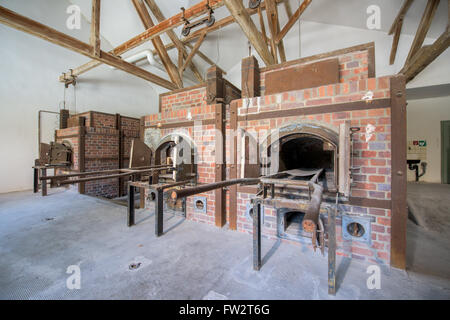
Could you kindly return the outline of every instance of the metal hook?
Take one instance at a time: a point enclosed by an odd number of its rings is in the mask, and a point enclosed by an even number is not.
[[[179,8],[182,10],[182,20],[186,23],[184,24],[189,24],[189,22],[185,17],[185,8],[183,7]]]

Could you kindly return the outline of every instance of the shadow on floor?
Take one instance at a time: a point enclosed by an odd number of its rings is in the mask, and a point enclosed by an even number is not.
[[[262,263],[261,261],[262,267],[265,264],[276,251],[280,246],[281,242],[280,239],[277,239],[277,240],[272,246],[266,254],[262,259]]]
[[[427,183],[408,183],[407,187],[408,213],[409,218],[407,224],[407,249],[406,247],[407,270],[424,274],[442,277],[450,279],[450,239],[450,185]]]
[[[342,284],[351,263],[351,259],[347,257],[343,257],[336,271],[336,290],[337,292],[340,288],[341,284]]]

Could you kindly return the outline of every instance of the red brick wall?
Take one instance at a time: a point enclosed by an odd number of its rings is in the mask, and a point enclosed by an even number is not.
[[[123,143],[122,153],[124,161],[124,167],[128,166],[132,138],[139,138],[139,130],[140,120],[135,118],[126,117],[122,116],[120,124],[121,130],[117,130],[116,115],[92,111],[70,116],[72,117],[85,117],[85,139],[84,146],[80,146],[78,136],[83,127],[73,127],[56,131],[57,141],[69,140],[73,147],[73,164],[70,170],[79,171],[79,162],[80,148],[84,147],[85,159],[85,172],[115,169],[119,169],[119,135],[122,135]],[[119,179],[109,179],[105,180],[93,181],[85,183],[85,193],[89,195],[111,198],[119,196]],[[124,181],[124,192],[126,190]]]
[[[369,78],[369,54],[367,49],[344,54],[338,56],[340,64],[340,83],[336,84],[248,99],[237,99],[231,104],[237,104],[239,117],[270,111],[279,112],[281,116],[258,120],[239,121],[238,127],[247,130],[254,130],[262,135],[269,130],[279,128],[292,123],[310,123],[319,124],[338,132],[339,125],[344,121],[350,120],[352,126],[359,126],[362,130],[354,136],[354,165],[362,168],[354,174],[354,185],[351,190],[351,196],[387,201],[391,199],[390,183],[391,177],[391,127],[389,106],[357,111],[319,112],[313,115],[282,117],[283,110],[302,107],[309,108],[361,100],[368,90],[373,91],[373,99],[390,98],[389,77],[377,78]],[[206,104],[206,90],[203,86],[161,95],[160,100],[161,113],[145,116],[144,121],[145,127],[161,128],[161,136],[176,132],[184,132],[192,138],[199,154],[203,154],[204,158],[198,165],[198,183],[209,183],[215,181],[214,167],[215,163],[215,135],[213,122],[215,106]],[[357,242],[344,241],[341,236],[341,218],[337,219],[338,254],[380,263],[389,264],[390,240],[390,210],[352,205],[345,203],[340,208],[342,212],[373,217],[371,237],[372,241],[370,245]],[[207,196],[207,214],[196,213],[194,208],[193,197],[187,198],[187,219],[214,224],[214,191],[195,196]],[[238,231],[252,233],[252,224],[245,216],[247,204],[254,195],[247,192],[238,192]],[[269,237],[276,237],[276,210],[266,206],[263,234]],[[226,156],[228,162],[231,158],[230,106],[226,106]],[[204,122],[194,129],[192,126],[172,128],[164,128],[168,125],[181,122],[185,123],[190,120],[200,120]],[[366,142],[366,129],[369,125],[374,126],[375,132]],[[264,74],[271,71],[266,71],[261,74],[262,95],[264,92]],[[229,195],[227,191],[227,218],[229,215]],[[229,169],[225,175],[229,179]],[[187,119],[190,112],[192,119]]]
[[[336,56],[339,61],[339,78],[341,83],[365,79],[369,78],[369,54],[367,49],[364,50],[356,51]],[[265,78],[268,73],[276,71],[285,70],[297,67],[301,65],[305,65],[321,60],[314,60],[316,61],[302,62],[284,67],[277,68],[266,71],[262,70],[260,74],[260,84],[261,96],[264,96],[265,88]],[[325,60],[331,58],[331,56],[324,59]]]
[[[391,134],[390,111],[388,107],[373,109],[313,114],[309,115],[271,118],[259,120],[241,121],[237,125],[244,130],[256,132],[260,142],[272,130],[294,123],[309,123],[321,125],[339,133],[339,126],[343,121],[350,120],[352,126],[356,126],[361,128],[360,132],[354,135],[354,153],[353,164],[362,168],[354,174],[354,185],[351,190],[351,197],[361,197],[382,200],[391,200]],[[238,114],[242,116],[271,111],[279,111],[281,116],[283,110],[305,107],[317,107],[345,102],[361,100],[367,90],[372,90],[374,94],[374,99],[390,97],[389,77],[366,79],[302,90],[294,91],[257,98],[237,100]],[[390,210],[357,206],[346,204],[339,208],[347,214],[353,214],[373,217],[372,230],[372,242],[370,246],[359,242],[350,242],[342,240],[341,220],[337,218],[337,226],[338,254],[385,264],[389,264],[390,244]],[[243,232],[252,233],[252,222],[245,217],[247,204],[253,195],[246,193],[238,192],[238,230]],[[263,234],[268,237],[276,238],[277,226],[275,209],[265,206],[265,223],[263,227]],[[369,124],[374,126],[376,132],[366,141],[366,129]],[[238,147],[238,160],[240,150]]]
[[[168,120],[174,118],[186,118],[186,109],[200,107],[206,105],[206,86],[202,86],[198,87],[181,91],[177,91],[173,93],[163,94],[160,97],[160,110],[162,119]]]
[[[181,133],[192,138],[195,147],[202,156],[197,163],[197,181],[200,183],[210,183],[215,181],[215,125],[201,122],[205,120],[213,120],[215,115],[215,105],[207,105],[206,100],[206,87],[195,88],[169,94],[165,94],[160,97],[161,105],[161,113],[150,115],[144,117],[144,123],[145,127],[156,127],[161,124],[161,138],[171,133]],[[193,197],[188,197],[186,203],[186,218],[190,220],[212,224],[214,224],[214,191],[203,194],[199,194],[195,196],[208,196],[207,214],[197,212],[194,208]],[[189,112],[191,115],[191,120],[198,123],[198,125],[179,128],[164,128],[163,125],[173,123],[190,121],[187,117]]]
[[[119,131],[106,126],[102,127],[86,127],[85,146],[85,172],[115,169],[119,169]],[[87,182],[85,185],[86,194],[110,198],[118,196],[118,179],[112,179],[108,180],[102,180]],[[95,118],[95,122],[100,123],[99,118],[96,114]]]

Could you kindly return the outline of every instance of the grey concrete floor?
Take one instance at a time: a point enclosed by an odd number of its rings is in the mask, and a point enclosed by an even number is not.
[[[445,184],[414,182],[410,182],[407,186],[407,201],[410,213],[419,225],[429,231],[436,232],[444,235],[448,235],[450,230],[450,184]]]
[[[157,239],[154,234],[154,216],[147,210],[137,210],[137,225],[131,228],[126,227],[126,208],[108,201],[80,195],[70,190],[51,189],[49,196],[45,197],[29,192],[12,193],[0,195],[0,299],[395,299],[421,299],[450,298],[450,279],[382,267],[381,271],[381,289],[368,289],[366,283],[369,275],[366,271],[368,266],[358,261],[338,258],[337,278],[338,290],[336,297],[327,295],[327,258],[298,246],[265,239],[263,243],[263,265],[259,273],[252,270],[252,239],[250,235],[184,220],[179,217],[165,215],[165,234]],[[81,289],[68,290],[66,283],[69,276],[66,271],[70,265],[79,265],[81,272]],[[141,263],[140,268],[133,270],[129,269],[130,263]]]
[[[407,198],[410,216],[418,224],[408,221],[407,244],[407,260],[411,270],[416,272],[444,277],[450,280],[450,185],[446,184],[425,183],[417,182],[408,183],[407,190]]]

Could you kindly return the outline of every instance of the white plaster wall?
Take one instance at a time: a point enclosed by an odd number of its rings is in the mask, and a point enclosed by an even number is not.
[[[63,99],[63,86],[58,80],[59,75],[71,67],[75,67],[88,61],[88,58],[35,37],[0,24],[0,38],[2,42],[0,49],[0,145],[1,150],[0,165],[0,193],[32,188],[32,166],[38,153],[37,134],[37,122],[38,110],[42,109],[58,111]],[[112,70],[106,66],[101,66],[80,77],[76,90],[76,112],[94,110],[138,117],[158,111],[158,95],[149,82],[117,70]],[[0,5],[87,42],[90,28],[86,21],[82,20],[81,30],[71,31],[65,27],[66,11],[69,1],[39,0],[39,4],[32,4],[28,1],[2,1]],[[43,135],[46,141],[53,135],[54,118],[45,116]],[[75,111],[75,102],[73,98],[73,86],[67,90],[68,104],[71,111]],[[102,48],[107,50],[111,47],[104,40]]]
[[[437,183],[441,183],[441,121],[450,120],[450,96],[413,100],[408,100],[407,111],[407,134],[408,140],[427,140],[427,171],[425,175],[419,179],[420,181]],[[414,172],[408,169],[408,181],[414,181]]]

